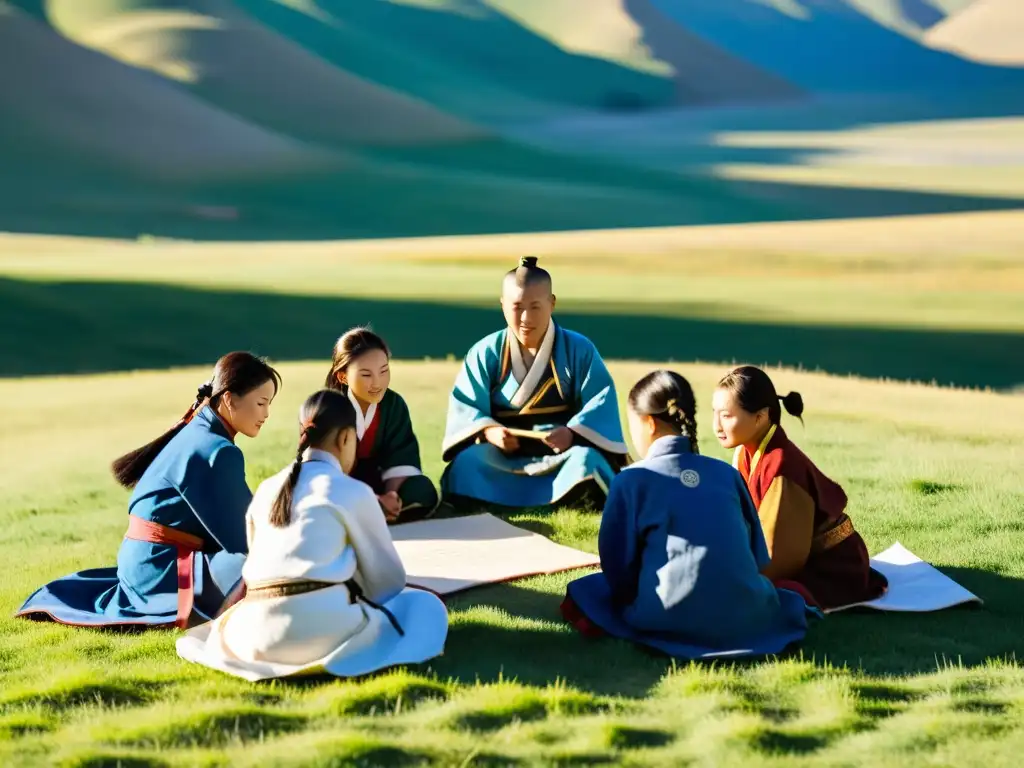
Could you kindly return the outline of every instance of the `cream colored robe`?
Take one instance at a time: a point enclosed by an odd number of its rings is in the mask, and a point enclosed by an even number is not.
[[[447,634],[448,620],[445,606],[433,593],[405,588],[406,571],[396,551],[376,496],[368,486],[345,475],[334,456],[314,449],[306,452],[294,492],[290,525],[280,529],[269,524],[273,502],[290,472],[290,466],[260,485],[247,512],[249,551],[242,575],[250,590],[262,584],[310,580],[329,582],[337,586],[292,596],[273,598],[247,597],[214,621],[192,629],[176,645],[182,658],[251,680],[321,672],[344,677],[362,675],[396,664],[420,663],[441,654]],[[353,578],[370,600],[392,611],[405,633],[401,637],[382,612],[359,601],[352,602],[345,582]]]

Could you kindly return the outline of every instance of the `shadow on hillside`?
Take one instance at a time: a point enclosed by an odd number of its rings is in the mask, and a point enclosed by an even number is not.
[[[526,97],[565,106],[632,110],[673,104],[674,86],[671,78],[645,73],[614,62],[566,50],[478,0],[466,0],[459,9],[417,7],[413,4],[381,2],[360,3],[315,0],[302,10],[267,0],[239,0],[243,8],[254,17],[337,66],[401,92],[417,96],[444,108],[478,119],[506,111],[497,103],[503,96],[514,101]]]
[[[450,606],[462,611],[488,607],[506,615],[505,621],[526,620],[535,624],[527,628],[500,627],[471,616],[454,622],[444,658],[433,664],[442,676],[450,675],[464,682],[516,679],[524,683],[545,685],[559,678],[582,690],[604,695],[644,696],[669,668],[671,660],[617,639],[587,639],[569,629],[558,612],[563,595],[532,591],[510,583],[469,591],[449,600]],[[813,625],[804,643],[787,654],[880,676],[928,674],[947,664],[978,668],[992,659],[1017,659],[1024,653],[1024,614],[1019,599],[1024,581],[977,569],[943,568],[945,573],[985,600],[984,607],[964,606],[929,614],[896,614],[865,610],[833,614]],[[741,667],[760,660],[735,661]]]
[[[487,171],[477,177],[468,158],[464,168],[435,175],[444,165],[414,165],[445,150],[420,150],[421,160],[411,157],[396,158],[412,164],[394,175],[320,180],[315,183],[230,189],[184,190],[151,185],[144,189],[120,180],[95,186],[79,178],[66,183],[58,174],[49,176],[51,182],[22,189],[0,183],[0,232],[126,239],[153,237],[203,241],[291,241],[488,234],[858,218],[1024,209],[1024,199],[753,181],[725,181],[697,175],[670,179],[666,176],[617,184],[597,178],[544,176],[539,172],[504,178],[497,187]],[[552,154],[552,163],[572,161]],[[606,166],[601,175],[615,176]],[[622,173],[637,174],[643,171],[624,169]]]
[[[198,289],[171,285],[88,282],[51,283],[0,278],[0,325],[4,330],[0,356],[0,376],[15,376],[78,373],[210,364],[230,349],[248,349],[276,360],[326,359],[338,334],[354,324],[370,323],[388,339],[396,358],[460,358],[473,342],[504,324],[497,307],[361,298],[286,295]],[[1015,387],[1024,381],[1024,334],[860,327],[837,327],[729,320],[730,307],[712,303],[644,306],[585,304],[565,300],[557,316],[561,323],[592,338],[607,359],[743,362],[820,369],[831,373],[928,381],[965,386]]]

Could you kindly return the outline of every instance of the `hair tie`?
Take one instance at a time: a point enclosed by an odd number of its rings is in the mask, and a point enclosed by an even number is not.
[[[200,385],[197,390],[197,397],[196,395],[197,402],[201,402],[204,400],[212,398],[214,390],[212,382],[208,381]]]
[[[313,431],[315,428],[315,424],[313,420],[309,420],[301,423],[302,431],[307,433]]]
[[[528,269],[537,268],[538,258],[534,256],[525,256],[520,258],[520,266]]]
[[[673,417],[677,414],[678,410],[677,401],[674,399],[670,399],[667,403],[666,407],[666,411],[668,415]]]

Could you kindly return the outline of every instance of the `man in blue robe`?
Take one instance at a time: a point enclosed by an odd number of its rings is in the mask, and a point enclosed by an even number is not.
[[[550,275],[536,265],[536,258],[525,257],[518,268],[507,273],[503,283],[501,303],[507,327],[482,339],[469,350],[451,393],[442,458],[449,463],[442,478],[442,494],[447,501],[472,501],[519,508],[575,503],[584,497],[601,506],[612,478],[626,462],[627,450],[623,437],[614,383],[593,343],[580,334],[559,327],[552,319],[555,302]]]

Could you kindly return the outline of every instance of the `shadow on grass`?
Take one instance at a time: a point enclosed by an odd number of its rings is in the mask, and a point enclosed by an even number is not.
[[[417,301],[270,294],[139,283],[83,282],[52,283],[0,278],[0,327],[5,328],[0,354],[0,376],[66,374],[210,364],[231,349],[248,349],[278,360],[327,359],[337,335],[351,325],[369,322],[388,339],[396,358],[461,358],[472,343],[503,324],[498,308]],[[606,359],[695,360],[795,366],[841,374],[936,382],[942,384],[1012,388],[1024,381],[1024,335],[1010,333],[757,323],[728,320],[729,308],[713,304],[611,306],[567,301],[556,317],[563,325],[590,336]]]
[[[509,625],[521,619],[550,623],[550,628],[499,626],[468,616],[453,624],[445,655],[434,664],[439,673],[467,683],[514,678],[525,684],[544,685],[559,679],[587,693],[633,697],[643,697],[671,667],[670,659],[614,638],[588,639],[571,630],[561,619],[559,608],[563,595],[527,590],[510,583],[472,590],[448,599],[451,610],[496,609],[507,615]],[[794,647],[785,655],[801,654],[808,659],[884,677],[931,673],[948,665],[980,668],[992,660],[1014,660],[1024,655],[1024,613],[1019,600],[1024,581],[976,568],[942,568],[945,573],[986,601],[982,607],[964,606],[933,613],[903,614],[863,610],[834,614],[813,624],[802,647]],[[907,700],[904,691],[875,687],[866,692],[873,698]],[[761,659],[714,662],[714,666],[747,667]]]
[[[642,697],[659,681],[669,667],[669,661],[626,642],[611,639],[591,640],[580,635],[562,620],[559,610],[563,595],[524,589],[513,584],[500,584],[468,591],[447,599],[450,612],[480,607],[498,610],[508,615],[508,621],[514,623],[526,618],[532,626],[500,626],[470,617],[461,617],[451,626],[444,656],[431,663],[441,677],[452,677],[463,683],[515,680],[524,684],[544,686],[559,680],[582,691],[599,695]],[[538,627],[539,622],[550,623],[549,627]]]
[[[832,614],[812,628],[803,647],[804,657],[861,670],[872,675],[928,674],[949,665],[980,666],[991,660],[1015,660],[1024,657],[1024,613],[1019,596],[1024,593],[1024,580],[977,568],[940,567],[941,571],[982,599],[984,605],[970,604],[932,613],[900,613],[858,609]]]

